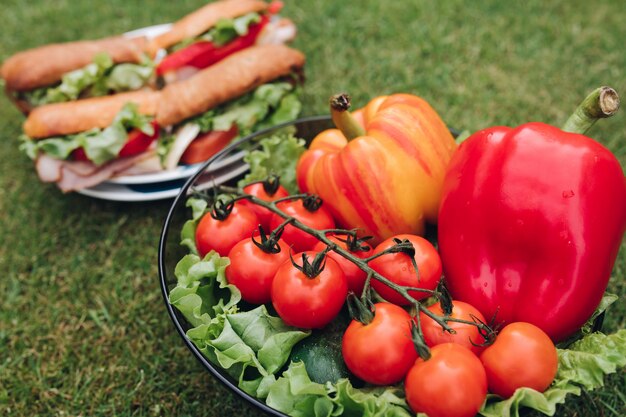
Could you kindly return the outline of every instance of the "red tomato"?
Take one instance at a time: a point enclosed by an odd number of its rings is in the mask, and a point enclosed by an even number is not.
[[[394,237],[402,240],[407,239],[413,244],[415,251],[414,258],[419,270],[419,281],[409,255],[403,253],[389,253],[373,260],[369,264],[371,268],[393,282],[403,286],[424,288],[434,290],[437,285],[442,273],[442,264],[438,252],[429,241],[419,236],[405,234],[395,236],[384,241],[375,248],[374,255],[395,245]],[[399,305],[408,305],[411,303],[395,291],[377,280],[372,280],[372,287],[386,300]],[[409,294],[417,300],[427,297],[431,294],[418,291],[410,291]]]
[[[289,195],[288,191],[277,183],[271,183],[267,187],[263,181],[245,186],[242,190],[246,193],[254,196],[264,201],[274,201]],[[257,205],[247,200],[241,200],[241,204],[251,208],[256,214],[265,231],[269,233],[271,231],[271,227],[270,223],[273,213],[265,208]],[[279,186],[274,190],[275,185]]]
[[[504,327],[497,336],[495,342],[484,350],[480,357],[487,373],[489,388],[490,392],[508,399],[519,387],[528,387],[540,392],[545,391],[553,381],[557,371],[558,365],[557,351],[549,336],[539,328],[529,323],[515,322]]]
[[[487,377],[484,369],[479,359],[468,349],[458,344],[452,343],[444,343],[431,349],[431,358],[425,361],[419,358],[408,372],[405,379],[405,388],[406,400],[413,411],[425,413],[430,417],[474,417],[484,402],[487,392]]]
[[[417,354],[412,341],[410,327],[411,317],[405,310],[398,306],[388,303],[376,303],[375,307],[374,318],[370,323],[365,325],[356,320],[352,321],[343,335],[342,344],[342,354],[347,367],[354,374],[368,383],[379,385],[387,385],[394,384],[402,380],[417,358]]]
[[[271,295],[273,306],[281,318],[289,325],[305,329],[322,328],[332,320],[340,311],[345,301],[347,294],[347,285],[345,277],[339,265],[330,258],[326,257],[325,266],[319,274],[313,277],[308,276],[293,265],[291,261],[283,263],[279,268],[272,283]],[[311,263],[315,257],[316,252],[304,252]],[[293,257],[296,262],[302,262],[302,253]]]
[[[339,264],[346,277],[348,285],[348,289],[359,295],[362,293],[367,274],[356,265],[350,261],[333,251],[332,251],[327,254]],[[339,237],[332,235],[327,237],[341,248],[349,251],[355,256],[362,259],[368,258],[373,252],[373,248],[365,243],[361,244],[361,246],[366,247],[366,250],[362,250],[350,251],[346,242],[340,239],[345,239],[345,236]],[[320,252],[326,249],[326,245],[320,241],[314,246],[313,251]]]
[[[447,324],[457,332],[453,334],[444,331],[442,327],[424,313],[420,313],[420,322],[424,338],[427,345],[431,347],[444,343],[456,343],[464,346],[477,355],[483,351],[484,347],[474,345],[484,344],[485,340],[476,326],[451,321]],[[472,322],[474,317],[485,324],[484,316],[475,308],[469,304],[459,301],[453,301],[453,309],[450,317],[464,320]],[[439,302],[427,308],[438,316],[445,315]]]
[[[279,267],[284,263],[289,260],[289,247],[280,239],[276,242],[281,251],[276,253],[268,252],[259,247],[252,239],[244,239],[235,245],[229,252],[230,265],[225,270],[226,277],[229,283],[235,285],[240,291],[243,300],[255,304],[263,304],[271,301],[271,288],[273,279]]]
[[[198,224],[195,235],[196,245],[199,252],[202,257],[212,250],[215,250],[221,256],[227,256],[230,250],[240,241],[246,238],[250,238],[258,226],[258,220],[253,211],[248,208],[236,203],[233,208],[231,213],[223,220],[218,220],[213,218],[210,213],[206,213]]]
[[[237,134],[237,127],[233,126],[229,131],[211,131],[200,135],[191,142],[181,157],[181,162],[187,164],[193,164],[206,161],[215,154],[226,146]]]
[[[278,208],[288,215],[295,218],[310,227],[320,230],[334,228],[335,224],[332,216],[327,209],[321,206],[312,211],[306,207],[303,199],[285,201],[277,204]],[[318,240],[314,237],[299,229],[291,225],[287,225],[284,229],[282,236],[283,240],[292,247],[294,252],[300,252],[310,250],[317,244]],[[270,229],[274,230],[285,220],[275,213],[270,220]]]

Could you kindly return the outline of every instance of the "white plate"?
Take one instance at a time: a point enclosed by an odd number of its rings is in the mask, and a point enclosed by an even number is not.
[[[131,38],[142,36],[144,36],[151,39],[164,33],[168,31],[172,27],[172,23],[164,23],[166,24],[155,25],[142,28],[127,32],[123,34],[123,36]]]
[[[187,179],[185,179],[149,184],[125,184],[103,183],[94,187],[77,191],[77,193],[104,200],[129,202],[153,201],[173,198],[177,196]],[[199,190],[221,184],[235,178],[240,175],[244,174],[249,168],[247,164],[239,164],[225,171],[212,174],[207,174],[208,179],[202,184],[194,188]]]
[[[189,165],[182,165],[171,171],[158,172],[149,174],[120,176],[112,178],[106,181],[106,183],[113,184],[149,184],[184,179],[188,178],[197,172],[197,170],[202,166],[202,162],[197,164]],[[211,165],[209,173],[210,172],[218,170],[242,159],[246,152],[242,151],[222,159]]]

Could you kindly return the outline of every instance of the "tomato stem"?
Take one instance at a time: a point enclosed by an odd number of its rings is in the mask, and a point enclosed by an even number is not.
[[[620,105],[620,99],[618,94],[613,88],[609,87],[603,86],[590,93],[581,103],[565,123],[562,128],[563,131],[574,133],[585,134],[595,123],[598,119],[611,117],[616,113]]]
[[[369,298],[364,291],[363,295],[360,299],[354,292],[349,292],[346,302],[348,307],[349,314],[353,319],[358,321],[364,325],[371,323],[374,318],[374,313],[375,309],[373,304]]]
[[[433,320],[446,332],[455,333],[454,329],[449,326],[447,322],[456,322],[470,324],[489,334],[495,334],[487,324],[468,321],[451,317],[441,316],[434,313],[410,295],[408,291],[419,291],[439,296],[438,291],[416,287],[406,287],[395,283],[377,272],[369,266],[368,262],[384,253],[364,259],[358,257],[348,250],[344,249],[329,239],[325,234],[329,231],[315,229],[288,215],[277,207],[277,203],[285,200],[305,197],[308,194],[300,194],[269,202],[262,200],[255,196],[244,193],[240,190],[232,187],[220,186],[220,191],[230,194],[238,194],[237,199],[246,199],[252,203],[263,207],[284,219],[289,221],[292,226],[316,238],[327,246],[325,250],[317,255],[313,262],[307,262],[311,265],[321,266],[323,259],[329,251],[333,251],[356,265],[368,275],[368,279],[374,279],[386,285],[397,292],[410,303],[417,311],[422,312]],[[405,241],[400,241],[390,250],[398,252],[408,249]],[[352,230],[332,229],[332,233],[352,234]]]
[[[261,242],[258,242],[255,238],[255,236],[252,236],[252,240],[253,244],[266,253],[271,254],[276,254],[281,252],[281,248],[278,242],[284,230],[284,228],[291,220],[286,220],[268,235],[265,232],[262,225],[258,225],[259,235]]]
[[[430,359],[431,355],[430,350],[426,343],[422,332],[420,320],[420,315],[416,313],[416,319],[411,321],[411,338],[413,342],[415,348],[418,354],[422,359],[426,360]]]

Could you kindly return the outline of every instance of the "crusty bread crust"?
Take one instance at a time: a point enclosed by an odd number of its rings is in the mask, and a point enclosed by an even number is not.
[[[160,126],[174,125],[188,118],[202,113],[216,106],[235,98],[239,97],[261,85],[298,70],[304,65],[305,57],[301,52],[283,45],[264,45],[251,47],[232,55],[217,63],[201,71],[189,79],[168,85],[162,92],[162,96],[157,112],[156,119]]]
[[[24,123],[23,128],[25,134],[31,138],[36,139],[73,134],[89,130],[93,128],[106,128],[111,124],[116,115],[127,102],[137,103],[139,112],[146,115],[155,115],[161,94],[157,91],[143,90],[139,91],[86,99],[78,101],[46,105],[34,109]]]
[[[147,51],[148,44],[146,37],[128,38],[119,36],[95,40],[51,44],[17,53],[6,60],[0,69],[0,76],[4,79],[7,88],[14,91],[25,91],[53,84],[61,80],[62,76],[67,72],[84,67],[92,62],[96,54],[103,52],[108,53],[115,63],[139,63],[143,52]]]
[[[224,0],[210,3],[195,11],[187,15],[173,24],[172,28],[167,32],[159,36],[155,37],[151,43],[150,50],[153,54],[159,49],[164,48],[168,48],[185,39],[192,38],[197,36],[205,32],[216,24],[219,19],[226,18],[235,18],[251,12],[260,12],[267,9],[267,3],[259,0]]]

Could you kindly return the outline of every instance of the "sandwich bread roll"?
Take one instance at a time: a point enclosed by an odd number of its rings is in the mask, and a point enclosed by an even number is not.
[[[0,75],[5,81],[5,86],[8,92],[17,91],[25,91],[50,85],[60,81],[64,74],[92,63],[96,55],[103,52],[109,54],[115,63],[139,63],[148,46],[146,37],[128,38],[118,36],[103,39],[52,44],[20,52],[7,59],[0,69]]]
[[[188,118],[205,112],[234,98],[239,97],[261,85],[269,82],[298,70],[304,65],[305,57],[301,52],[283,45],[263,45],[251,47],[230,56],[208,68],[201,71],[189,79],[168,85],[162,92],[156,115],[157,123],[161,126],[167,126],[176,124]]]
[[[159,49],[165,49],[185,39],[193,38],[205,32],[212,27],[221,19],[235,18],[253,12],[260,12],[266,10],[268,6],[264,1],[256,0],[224,0],[207,4],[201,8],[187,15],[175,23],[169,31],[155,38],[151,43],[150,50],[154,53]]]
[[[96,128],[105,128],[109,126],[117,114],[126,103],[132,102],[137,104],[139,112],[146,115],[154,115],[157,110],[161,92],[143,90],[113,95],[86,99],[74,102],[52,104],[36,108],[30,113],[23,126],[24,133],[31,138],[36,139],[73,134]]]

